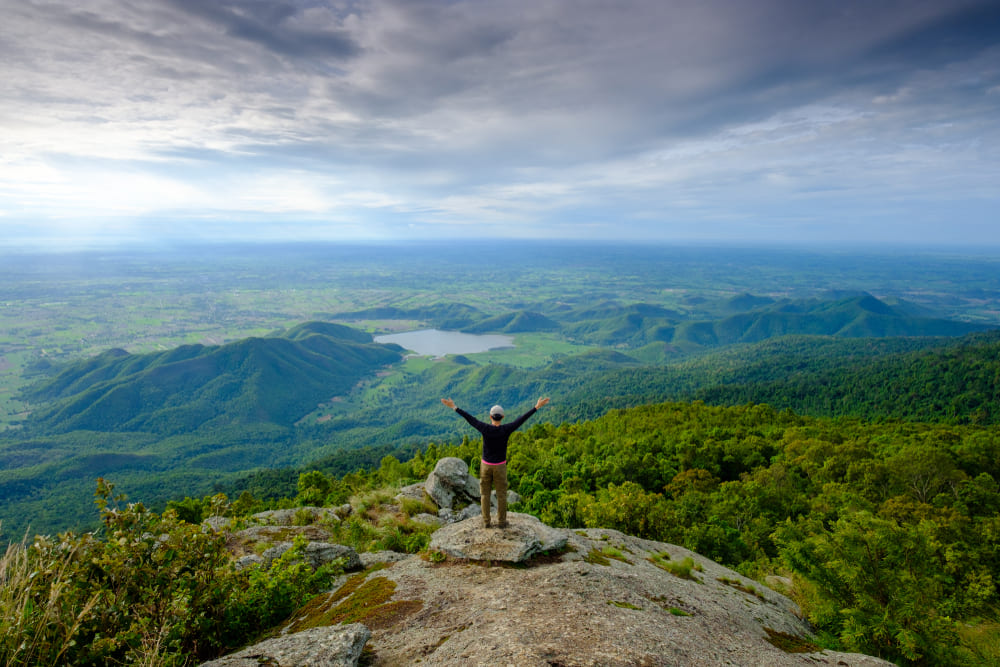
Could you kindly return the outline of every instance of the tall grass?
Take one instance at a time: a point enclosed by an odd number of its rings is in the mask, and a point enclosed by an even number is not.
[[[81,604],[70,575],[79,545],[54,544],[43,538],[37,538],[34,544],[28,545],[26,537],[21,543],[9,545],[0,561],[0,664],[11,665],[59,664],[65,655],[76,643],[77,634],[83,622],[89,617],[100,598],[100,592],[94,592]]]

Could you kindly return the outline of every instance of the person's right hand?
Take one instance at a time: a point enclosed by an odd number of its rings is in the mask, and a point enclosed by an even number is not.
[[[456,405],[452,399],[448,398],[442,398],[441,401],[444,405],[453,410],[456,409]]]

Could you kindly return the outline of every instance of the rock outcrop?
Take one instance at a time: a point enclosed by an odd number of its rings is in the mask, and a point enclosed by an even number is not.
[[[385,552],[357,555],[352,549],[327,542],[326,520],[310,526],[259,525],[229,534],[243,566],[264,565],[290,547],[289,534],[309,536],[305,557],[314,567],[331,558],[346,558],[350,568],[366,568],[360,573],[338,577],[334,590],[313,599],[280,630],[283,635],[205,665],[213,667],[356,665],[367,641],[365,665],[514,665],[521,667],[562,665],[714,667],[720,665],[783,667],[787,666],[888,667],[892,664],[870,656],[822,651],[811,640],[810,628],[791,599],[679,546],[631,537],[610,529],[567,530],[548,527],[531,515],[510,512],[506,528],[483,528],[477,502],[478,484],[460,459],[443,459],[425,483],[403,488],[392,511],[399,512],[405,497],[423,501],[429,494],[438,504],[443,525],[434,532],[428,550],[419,556]],[[246,550],[254,539],[272,546],[260,556]],[[286,514],[258,516],[256,521],[284,522]],[[434,515],[423,514],[425,524],[434,521]],[[791,582],[775,580],[786,591]],[[220,521],[214,530],[228,530]]]
[[[353,667],[357,665],[362,651],[371,634],[365,626],[357,624],[315,628],[291,635],[270,639],[219,659],[204,663],[201,667],[259,667],[264,664],[285,667]]]
[[[339,589],[310,603],[286,630],[293,638],[299,628],[350,618],[372,630],[366,649],[366,665],[516,665],[520,667],[570,665],[613,667],[682,665],[696,667],[725,665],[781,667],[788,666],[890,667],[891,663],[869,656],[821,651],[810,639],[810,629],[791,600],[731,570],[680,547],[631,537],[613,530],[557,530],[538,524],[560,548],[525,559],[514,567],[499,560],[452,558],[434,550],[348,577]],[[500,539],[503,530],[480,527],[476,518],[452,529],[475,544]],[[533,521],[518,518],[525,526],[504,539],[515,541],[524,532],[524,545],[537,539]],[[439,544],[454,544],[441,538]]]
[[[304,548],[302,557],[303,561],[315,570],[322,565],[338,560],[342,560],[344,571],[352,571],[361,569],[362,563],[355,549],[344,545],[321,542],[308,542]],[[293,547],[293,542],[281,542],[263,552],[262,557],[264,567],[269,567],[274,560],[279,558],[287,551]]]
[[[508,527],[503,529],[495,528],[483,529],[479,520],[472,519],[444,526],[433,534],[429,548],[453,558],[483,561],[524,562],[537,554],[560,550],[566,545],[567,539],[565,532],[550,528],[533,516],[519,513],[508,513]]]
[[[439,461],[425,482],[410,485],[401,489],[397,497],[398,501],[406,498],[421,500],[428,498],[439,507],[438,517],[442,523],[451,523],[464,520],[480,514],[480,492],[478,479],[470,474],[468,465],[461,459],[447,456]],[[513,505],[520,501],[520,497],[515,491],[507,490],[507,505]],[[497,505],[496,490],[491,493],[491,506],[495,512]]]
[[[351,505],[347,505],[347,511],[343,507],[333,508],[326,508],[310,506],[306,506],[288,509],[270,510],[251,515],[252,520],[257,523],[263,525],[290,526],[300,522],[306,524],[313,523],[321,520],[338,521],[348,512]]]

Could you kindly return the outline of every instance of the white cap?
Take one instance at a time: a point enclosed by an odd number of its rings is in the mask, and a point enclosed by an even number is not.
[[[502,418],[504,416],[504,412],[503,408],[499,405],[494,405],[490,410],[490,417],[497,416]]]

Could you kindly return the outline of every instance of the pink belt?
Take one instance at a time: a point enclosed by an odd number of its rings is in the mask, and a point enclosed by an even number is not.
[[[491,466],[504,465],[507,463],[506,460],[502,462],[498,463],[491,463],[484,460],[482,460],[482,464]]]

